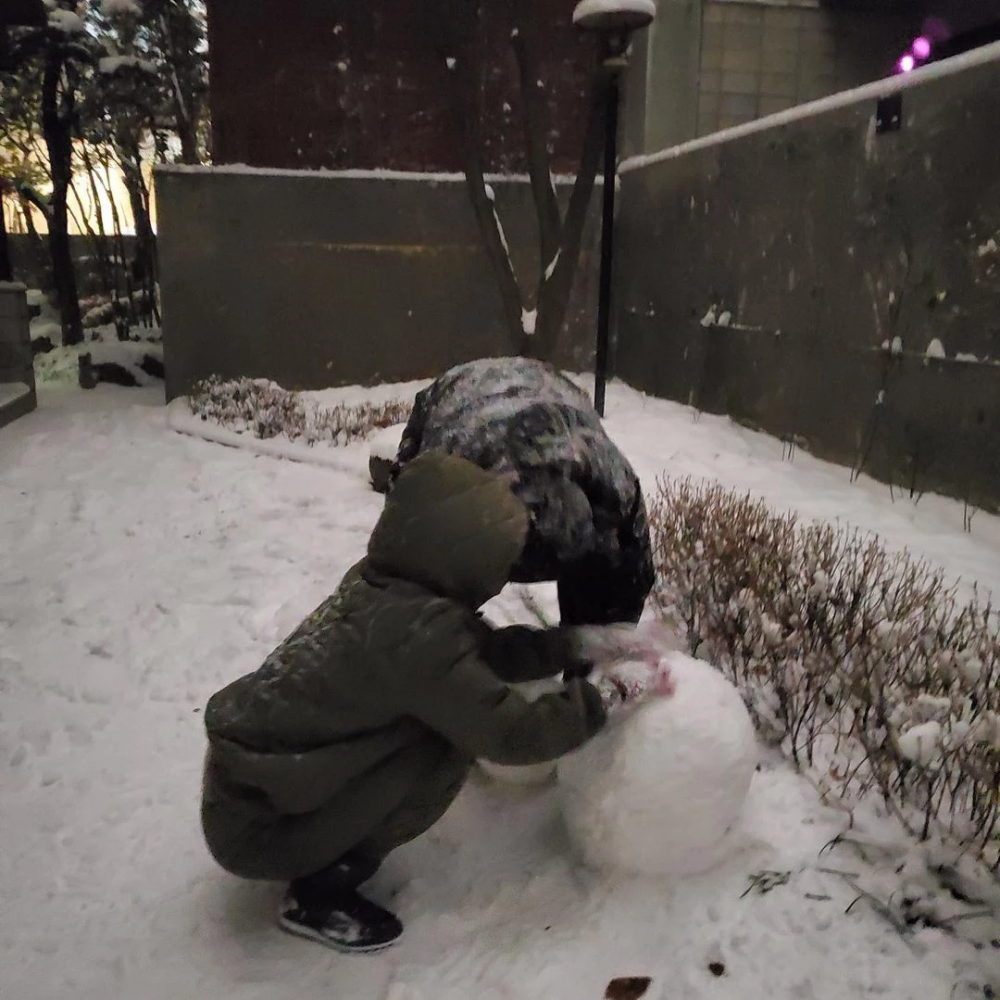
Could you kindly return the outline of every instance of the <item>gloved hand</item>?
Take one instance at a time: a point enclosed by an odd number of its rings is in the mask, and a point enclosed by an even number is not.
[[[594,668],[593,662],[586,660],[581,660],[573,659],[566,662],[563,671],[563,678],[564,682],[571,679],[583,679],[589,677]]]

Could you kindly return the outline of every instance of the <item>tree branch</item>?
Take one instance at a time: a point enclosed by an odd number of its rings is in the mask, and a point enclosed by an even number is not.
[[[558,254],[553,267],[545,272],[539,291],[537,321],[534,348],[536,356],[547,359],[553,356],[564,323],[574,279],[582,248],[582,242],[596,176],[600,165],[604,134],[605,110],[607,91],[610,81],[607,70],[601,67],[596,74],[591,94],[588,124],[581,161],[562,228]]]
[[[37,191],[29,184],[15,180],[13,183],[14,189],[19,196],[25,201],[32,205],[41,212],[47,223],[51,217],[51,210],[49,205]]]
[[[455,76],[460,91],[459,98],[462,114],[463,151],[467,189],[477,222],[499,287],[505,319],[515,350],[520,354],[525,340],[522,315],[523,304],[520,290],[510,257],[507,243],[491,192],[487,188],[484,173],[482,147],[482,82],[481,5],[475,2],[471,7],[469,28],[456,61]]]
[[[517,0],[511,42],[517,62],[522,108],[522,118],[529,173],[538,222],[540,241],[540,281],[558,252],[560,240],[561,219],[555,191],[552,182],[547,138],[548,134],[547,107],[543,89],[538,86],[538,60],[528,37],[528,30],[533,4],[527,0]]]

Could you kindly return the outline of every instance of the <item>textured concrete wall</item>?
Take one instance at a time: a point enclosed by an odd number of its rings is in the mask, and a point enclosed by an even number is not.
[[[494,276],[484,253],[463,180],[391,179],[298,172],[163,169],[156,174],[167,398],[187,392],[193,382],[212,374],[269,376],[290,389],[425,378],[474,357],[511,353]],[[591,219],[558,362],[583,370],[591,364],[596,311],[599,223]],[[516,270],[533,281],[538,271],[534,211],[526,182],[493,184]]]
[[[36,404],[32,352],[29,335],[29,322],[24,286],[16,283],[0,283],[0,386],[10,383],[24,383],[29,387],[30,393],[12,402],[0,405],[0,427],[35,408]]]
[[[798,111],[785,124],[754,123],[720,140],[710,136],[625,167],[619,220],[616,373],[642,389],[748,422],[844,464],[863,462],[867,472],[911,489],[945,491],[988,507],[1000,503],[1000,132],[1000,45]],[[878,96],[901,86],[901,129],[877,132]],[[732,314],[730,326],[707,325],[711,312]],[[898,336],[901,352],[887,351]],[[938,340],[947,357],[934,356]]]

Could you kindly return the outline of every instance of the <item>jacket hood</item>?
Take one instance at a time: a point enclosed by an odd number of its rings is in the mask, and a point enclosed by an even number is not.
[[[477,608],[501,591],[526,542],[529,520],[528,511],[503,478],[461,458],[437,451],[428,451],[408,464],[395,482],[368,544],[368,562],[375,570],[420,584],[437,592]]]

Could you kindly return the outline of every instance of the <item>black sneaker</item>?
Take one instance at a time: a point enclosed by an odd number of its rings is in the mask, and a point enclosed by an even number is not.
[[[373,877],[381,866],[381,860],[374,858],[349,852],[344,855],[328,869],[332,881],[338,882],[345,887],[356,888]]]
[[[396,916],[351,889],[344,889],[324,903],[301,905],[289,891],[280,910],[279,925],[286,932],[312,940],[345,953],[371,953],[387,948],[401,938],[403,926]]]

